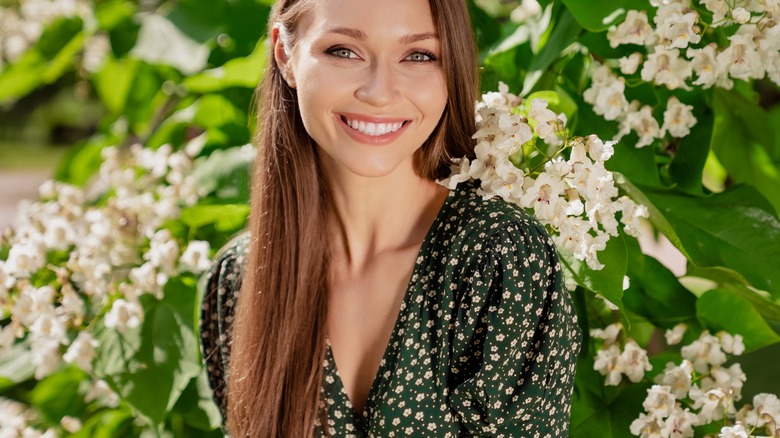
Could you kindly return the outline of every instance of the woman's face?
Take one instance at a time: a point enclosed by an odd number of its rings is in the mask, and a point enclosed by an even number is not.
[[[427,0],[316,0],[300,20],[297,31],[297,45],[287,58],[280,40],[275,44],[275,53],[281,68],[295,84],[302,118],[307,131],[320,148],[327,167],[338,172],[345,171],[368,177],[385,176],[402,167],[408,170],[413,169],[413,156],[437,125],[448,100],[444,75],[440,62],[441,46]]]

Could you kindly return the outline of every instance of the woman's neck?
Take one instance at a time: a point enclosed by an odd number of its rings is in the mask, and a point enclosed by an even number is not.
[[[393,173],[380,177],[365,177],[345,172],[327,172],[333,203],[333,218],[331,228],[331,239],[334,257],[347,263],[349,270],[357,271],[363,269],[374,257],[387,251],[394,251],[420,245],[448,194],[448,190],[432,181],[419,177],[410,165],[397,168]]]

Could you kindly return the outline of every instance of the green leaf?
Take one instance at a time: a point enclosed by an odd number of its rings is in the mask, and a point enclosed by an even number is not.
[[[704,167],[710,150],[709,135],[713,128],[713,116],[695,109],[705,108],[704,101],[694,102],[695,114],[698,123],[691,131],[690,135],[680,139],[673,158],[669,166],[669,172],[679,189],[689,194],[703,194],[702,179]]]
[[[195,110],[194,123],[204,128],[218,127],[230,124],[247,125],[246,113],[242,110],[235,106],[235,104],[225,97],[218,94],[209,94],[201,98],[192,105]]]
[[[88,375],[76,367],[66,367],[37,383],[30,396],[32,405],[43,415],[50,424],[58,424],[63,416],[80,417],[86,406],[83,396],[79,391],[82,381],[88,379]]]
[[[722,330],[732,334],[739,334],[743,336],[745,345],[747,351],[752,351],[775,343],[780,342],[780,337],[764,320],[750,302],[730,291],[718,289],[714,289],[703,294],[697,302],[697,314],[704,327],[710,329],[713,333]]]
[[[623,384],[616,387],[611,387],[604,386],[604,378],[594,371],[592,358],[580,356],[578,363],[573,396],[570,425],[570,438],[622,438],[630,436],[629,428],[632,421],[637,418],[642,410],[642,403],[646,397],[649,383]]]
[[[186,78],[183,83],[190,91],[197,93],[211,93],[233,87],[255,88],[260,81],[267,56],[266,43],[265,39],[261,39],[252,53],[248,57],[232,59],[220,67],[203,71],[202,73]]]
[[[250,210],[249,205],[243,204],[223,204],[221,205],[200,205],[184,209],[181,214],[181,221],[186,225],[196,229],[209,224],[214,224],[217,230],[225,232],[234,231],[243,227],[248,217]]]
[[[84,38],[81,19],[76,18],[58,19],[47,26],[37,43],[0,74],[0,103],[12,101],[25,96],[40,86],[52,83],[61,77],[69,68],[73,67],[73,58],[83,46]]]
[[[107,60],[102,69],[94,75],[94,83],[96,91],[101,100],[107,108],[115,114],[119,114],[125,109],[127,100],[133,84],[140,62],[131,58],[124,58],[119,60]]]
[[[34,374],[34,367],[32,364],[30,346],[24,343],[16,343],[0,362],[0,394],[7,389],[32,378]]]
[[[101,152],[104,146],[100,139],[94,142],[88,143],[80,147],[73,148],[60,163],[55,173],[55,178],[59,181],[81,186],[87,182],[91,176],[95,174],[99,168],[102,162]]]
[[[579,285],[604,297],[621,309],[623,308],[622,298],[623,294],[623,279],[627,270],[626,245],[622,236],[610,238],[604,250],[598,253],[598,260],[606,266],[600,270],[591,270],[585,262],[577,260],[569,254],[561,252],[561,260],[563,265]]]
[[[734,181],[753,185],[772,203],[776,210],[780,208],[780,193],[777,189],[780,184],[780,157],[775,154],[775,137],[780,135],[776,132],[770,116],[755,103],[748,100],[736,92],[716,89],[713,98],[713,109],[715,116],[711,140],[711,146],[721,164],[728,170],[730,176]]]
[[[249,173],[255,156],[255,151],[252,146],[246,145],[223,150],[216,150],[207,157],[198,159],[193,172],[193,176],[199,189],[203,193],[214,193],[216,197],[222,199],[235,200],[235,203],[244,203],[248,202]]]
[[[572,15],[567,9],[561,9],[553,26],[551,34],[544,45],[533,59],[528,69],[529,74],[526,78],[523,88],[522,94],[524,95],[533,90],[540,76],[532,72],[542,72],[548,69],[566,50],[576,39],[583,29],[577,24]]]
[[[156,14],[147,14],[142,19],[141,26],[136,44],[130,52],[133,56],[153,64],[159,64],[171,66],[188,75],[193,74],[203,69],[206,65],[210,49],[189,36],[167,18]]]
[[[679,283],[675,275],[653,257],[643,254],[636,239],[626,237],[628,260],[628,274],[630,281],[630,287],[624,292],[623,299],[624,305],[633,312],[644,317],[658,327],[668,329],[681,322],[689,323],[696,322],[696,297]]]
[[[212,398],[212,391],[209,385],[205,372],[202,372],[194,379],[190,383],[182,394],[173,410],[182,414],[187,424],[197,429],[207,431],[217,429],[222,425],[222,419],[221,412]]]
[[[90,416],[83,424],[81,429],[76,433],[69,436],[72,438],[112,438],[125,437],[129,436],[130,425],[133,419],[132,412],[128,408],[120,409],[102,410]]]
[[[757,288],[768,291],[776,297],[780,297],[780,272],[770,260],[780,260],[780,223],[771,205],[752,187],[743,185],[731,188],[725,192],[707,197],[696,197],[669,190],[643,190],[650,204],[651,220],[688,258],[695,265],[701,267],[727,267],[741,274]],[[666,234],[671,227],[673,235]]]
[[[101,29],[108,30],[114,28],[125,20],[133,16],[136,11],[136,7],[132,2],[120,0],[114,0],[116,1],[100,2],[95,5],[95,16]]]
[[[138,415],[146,419],[149,424],[158,427],[162,424],[167,414],[173,407],[190,380],[198,375],[201,369],[199,357],[198,343],[195,334],[194,309],[196,305],[196,291],[194,285],[186,284],[177,278],[169,280],[165,287],[163,301],[147,300],[144,306],[145,319],[140,336],[141,341],[135,353],[125,364],[124,370],[120,369],[104,377]]]
[[[562,0],[580,25],[589,31],[594,32],[600,32],[606,30],[610,25],[622,22],[625,17],[626,12],[631,9],[642,10],[646,10],[648,6],[647,2],[643,0],[617,0],[608,2],[601,1]]]

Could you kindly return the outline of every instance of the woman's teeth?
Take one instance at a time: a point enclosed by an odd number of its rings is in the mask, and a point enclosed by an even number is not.
[[[342,117],[345,123],[352,128],[370,136],[379,136],[394,132],[401,128],[405,122],[387,123],[376,123],[353,120]]]

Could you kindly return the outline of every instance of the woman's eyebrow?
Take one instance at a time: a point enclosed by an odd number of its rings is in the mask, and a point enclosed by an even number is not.
[[[366,33],[359,29],[343,27],[336,27],[327,30],[327,33],[335,33],[345,35],[353,38],[357,40],[363,41],[367,39]],[[398,40],[403,44],[409,44],[428,39],[439,39],[438,34],[434,32],[427,32],[425,33],[420,33],[405,35]]]

